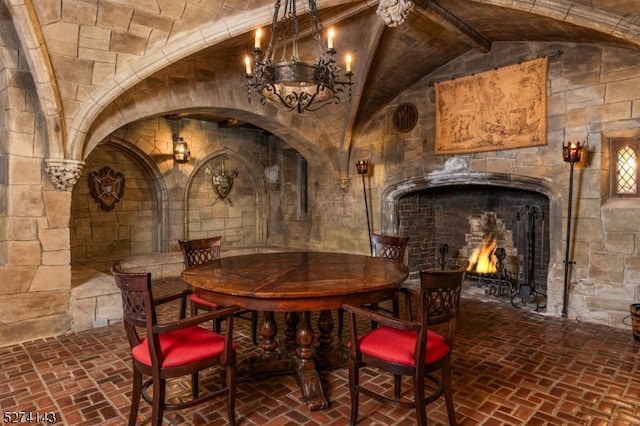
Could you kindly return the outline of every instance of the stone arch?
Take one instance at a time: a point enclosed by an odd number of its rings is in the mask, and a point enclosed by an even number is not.
[[[91,151],[86,148],[86,139],[90,136],[91,128],[96,122],[100,122],[99,118],[106,109],[121,95],[157,72],[211,46],[233,37],[246,33],[271,23],[273,15],[273,4],[267,4],[248,13],[242,11],[242,20],[235,15],[212,22],[208,22],[172,40],[161,49],[152,50],[149,54],[121,69],[110,81],[100,87],[87,101],[73,119],[70,124],[68,134],[70,150],[75,157],[81,158],[84,153]],[[339,0],[320,1],[320,8],[336,6],[344,3]],[[361,8],[369,8],[374,7],[366,4]]]
[[[480,172],[482,173],[432,173],[424,176],[416,177],[389,186],[383,191],[381,199],[381,227],[383,232],[394,234],[398,233],[398,215],[397,211],[399,199],[410,193],[427,189],[458,185],[481,185],[519,189],[540,193],[549,197],[549,214],[550,238],[554,235],[561,235],[562,225],[561,221],[562,215],[562,203],[561,192],[553,183],[546,180],[526,176],[501,173]],[[561,258],[562,254],[561,237],[552,248],[551,257]]]
[[[48,157],[57,159],[68,158],[76,159],[66,149],[65,145],[66,139],[66,131],[60,96],[47,45],[43,43],[44,37],[32,4],[32,0],[8,5],[12,14],[13,24],[16,28],[15,36],[20,39],[21,52],[25,57],[29,65],[29,72],[31,73],[35,89],[46,130],[46,150]]]
[[[257,102],[247,103],[246,92],[232,79],[226,79],[217,84],[213,84],[209,81],[195,81],[195,74],[192,79],[184,79],[180,82],[175,82],[170,85],[166,82],[163,86],[152,91],[143,89],[124,94],[105,109],[99,116],[95,123],[101,123],[92,128],[87,138],[84,157],[95,146],[116,130],[132,122],[154,116],[158,116],[176,111],[188,111],[199,110],[222,116],[232,116],[240,120],[251,123],[284,140],[304,156],[313,166],[337,177],[338,157],[337,147],[324,124],[317,119],[308,120],[291,113],[278,110],[273,107],[264,107]]]

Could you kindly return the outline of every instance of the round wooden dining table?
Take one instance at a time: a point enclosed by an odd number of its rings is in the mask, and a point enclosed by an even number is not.
[[[331,333],[333,326],[331,311],[341,308],[343,304],[360,305],[376,303],[392,298],[396,289],[408,276],[408,268],[404,264],[382,258],[356,254],[323,252],[283,252],[279,253],[263,253],[218,258],[211,264],[183,271],[182,278],[200,298],[225,306],[237,305],[242,308],[264,312],[260,344],[261,354],[260,361],[267,365],[282,365],[283,360],[287,361],[289,370],[296,375],[309,410],[328,408],[316,368],[316,360],[320,357],[327,363],[334,353]],[[278,349],[276,341],[277,328],[274,312],[285,312],[287,346],[291,343],[292,350],[284,352]],[[316,351],[312,348],[314,333],[311,323],[311,312],[319,312],[318,329],[320,333],[318,340],[319,345]]]

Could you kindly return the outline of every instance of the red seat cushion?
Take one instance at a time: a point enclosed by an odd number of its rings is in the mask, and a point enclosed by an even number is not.
[[[360,351],[365,354],[388,361],[400,364],[414,366],[416,361],[413,358],[417,333],[413,331],[405,330],[400,330],[387,326],[374,329],[358,338]],[[425,363],[428,364],[440,360],[449,353],[450,347],[441,335],[431,331],[427,331],[427,345],[425,357]]]
[[[218,334],[198,326],[194,326],[179,330],[160,334],[159,337],[161,350],[165,358],[162,367],[173,367],[183,365],[194,362],[213,357],[218,356],[222,353],[224,345],[224,336]],[[137,360],[147,365],[151,366],[151,361],[148,343],[145,337],[141,343],[132,349],[132,356]]]
[[[199,305],[207,306],[211,309],[216,309],[220,306],[218,304],[211,302],[210,302],[199,297],[195,294],[190,294],[189,296],[191,301]]]

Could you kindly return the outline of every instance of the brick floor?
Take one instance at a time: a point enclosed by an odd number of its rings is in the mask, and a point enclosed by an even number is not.
[[[454,398],[459,425],[640,425],[640,369],[638,361],[640,343],[634,341],[631,331],[555,318],[516,308],[503,301],[463,298],[453,365]],[[4,413],[16,411],[56,413],[59,425],[126,425],[130,400],[131,379],[129,349],[120,323],[97,329],[0,348],[0,407]],[[320,373],[331,405],[328,409],[310,412],[300,398],[300,391],[293,376],[279,376],[238,384],[236,410],[238,425],[272,425],[276,426],[348,424],[349,410],[348,380],[346,368]],[[413,412],[382,407],[362,396],[359,425],[406,426],[416,424]],[[166,415],[166,422],[176,425],[223,425],[227,423],[224,402],[217,402]],[[248,322],[237,320],[235,328],[240,360],[256,353],[250,342]],[[446,411],[441,400],[427,407],[430,425],[447,425]],[[189,391],[186,380],[171,383],[171,394],[177,396]],[[138,424],[147,424],[151,409],[142,402]],[[391,383],[371,371],[370,380],[375,380],[382,389],[388,389]],[[157,283],[158,293],[176,288],[177,282]],[[214,386],[219,378],[217,373],[203,377],[204,386]],[[404,380],[405,386],[409,391],[410,381]]]

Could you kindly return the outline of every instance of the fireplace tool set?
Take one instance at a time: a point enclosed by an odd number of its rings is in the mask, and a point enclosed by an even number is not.
[[[522,307],[530,303],[535,303],[535,311],[539,311],[546,308],[546,294],[536,284],[536,258],[537,244],[536,231],[540,228],[541,236],[539,246],[540,254],[538,266],[544,266],[544,234],[545,228],[544,213],[538,205],[526,206],[521,210],[517,212],[517,227],[518,243],[523,238],[525,243],[524,264],[525,265],[523,278],[520,282],[518,290],[512,295],[511,300],[514,307]],[[526,220],[526,228],[522,234],[520,231],[520,219]],[[540,221],[540,227],[536,226],[537,221]]]

